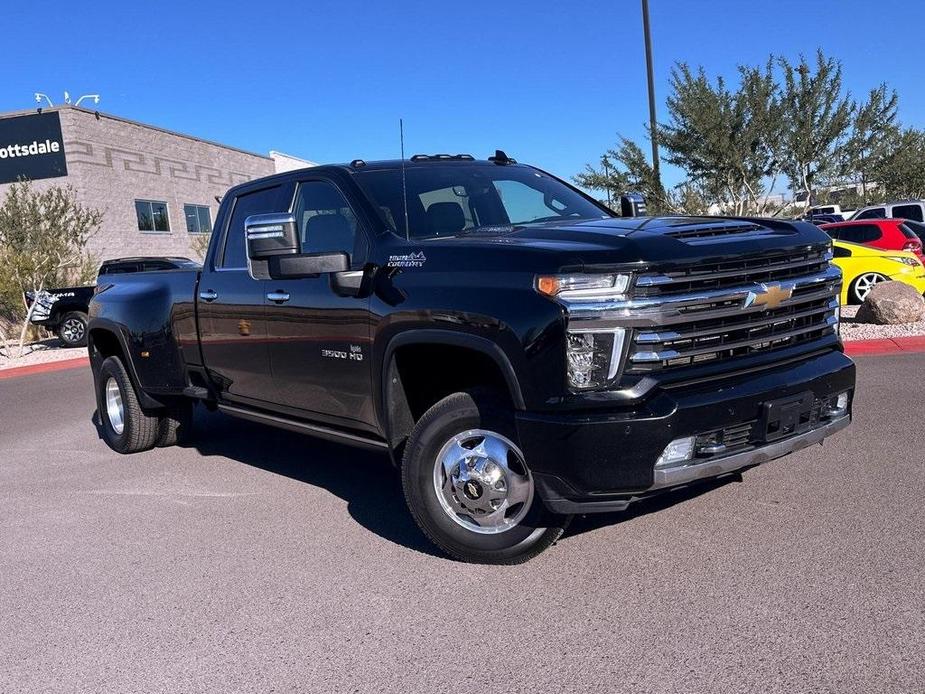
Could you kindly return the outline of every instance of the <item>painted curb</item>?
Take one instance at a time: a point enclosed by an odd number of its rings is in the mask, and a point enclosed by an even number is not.
[[[89,365],[89,358],[85,356],[78,358],[49,362],[45,363],[19,367],[0,369],[0,380],[13,378],[30,375],[71,369],[83,367]]]
[[[844,342],[845,353],[852,357],[861,356],[878,356],[896,354],[925,352],[925,336],[914,336],[910,337],[887,338]]]

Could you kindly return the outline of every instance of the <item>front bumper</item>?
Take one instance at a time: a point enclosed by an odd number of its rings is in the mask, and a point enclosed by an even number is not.
[[[549,510],[560,513],[582,513],[621,510],[642,497],[701,480],[721,476],[780,457],[820,441],[849,424],[855,379],[854,363],[842,353],[833,350],[800,363],[729,379],[662,391],[633,408],[581,414],[518,413],[517,420],[519,439],[541,497]],[[848,414],[830,420],[821,416],[808,427],[768,444],[757,440],[726,455],[714,456],[677,467],[655,470],[655,462],[671,440],[734,427],[759,420],[766,402],[810,392],[818,403],[846,390],[849,394]]]

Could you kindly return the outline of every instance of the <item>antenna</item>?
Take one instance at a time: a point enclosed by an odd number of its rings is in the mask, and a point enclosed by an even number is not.
[[[400,136],[401,158],[401,168],[404,216],[406,240],[410,241],[409,221],[408,210],[406,180],[404,143],[403,130],[403,121],[400,117]]]

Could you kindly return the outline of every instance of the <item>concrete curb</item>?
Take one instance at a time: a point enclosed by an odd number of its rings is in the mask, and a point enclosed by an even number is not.
[[[84,357],[43,363],[26,366],[0,369],[0,380],[8,379],[17,377],[77,368],[89,365],[89,358],[85,356]]]

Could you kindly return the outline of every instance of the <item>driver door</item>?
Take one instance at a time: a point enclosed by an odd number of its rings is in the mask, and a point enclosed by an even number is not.
[[[346,420],[371,424],[375,421],[372,403],[370,359],[371,320],[368,297],[348,296],[338,291],[331,272],[296,279],[268,280],[266,313],[270,362],[277,402],[297,416],[335,423]],[[304,254],[347,252],[350,257],[350,272],[363,272],[368,244],[366,233],[348,200],[333,181],[323,178],[307,178],[299,182],[292,209],[299,229],[300,252]]]

